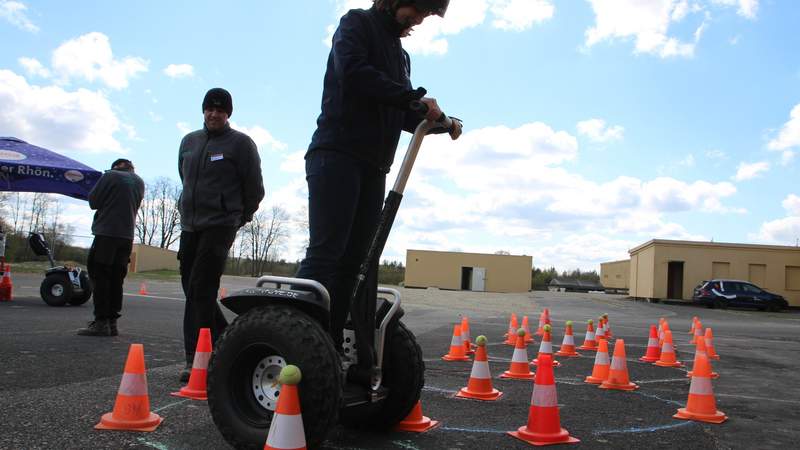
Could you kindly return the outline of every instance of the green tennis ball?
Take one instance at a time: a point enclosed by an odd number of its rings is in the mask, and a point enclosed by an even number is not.
[[[479,346],[485,346],[487,342],[487,338],[483,335],[481,335],[477,337],[475,343]]]
[[[525,330],[523,328],[519,328],[517,331],[517,335],[523,337],[526,335]]]
[[[282,369],[278,378],[279,384],[290,385],[296,385],[300,383],[302,377],[300,369],[294,365],[288,365]]]
[[[545,324],[543,328],[544,332],[548,332],[547,333],[551,332],[551,326],[549,324]]]
[[[591,319],[590,319],[586,322],[591,325],[592,323],[593,325],[593,320]]]
[[[568,327],[571,327],[573,325],[573,321],[569,320],[564,324]]]

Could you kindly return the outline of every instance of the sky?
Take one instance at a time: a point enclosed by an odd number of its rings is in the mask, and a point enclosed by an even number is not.
[[[430,17],[402,42],[412,59],[412,83],[426,88],[446,113],[464,120],[464,135],[456,142],[443,135],[426,138],[382,258],[404,262],[406,249],[533,255],[534,266],[599,271],[599,262],[626,259],[631,248],[652,239],[797,245],[800,238],[800,188],[797,183],[800,143],[800,1],[777,0],[452,0],[445,18]],[[146,182],[162,176],[177,179],[177,148],[183,134],[202,127],[201,99],[209,87],[224,87],[233,94],[232,127],[250,135],[258,145],[267,195],[260,208],[283,207],[300,224],[308,202],[303,159],[319,113],[323,77],[331,38],[340,16],[350,8],[370,7],[371,0],[139,1],[135,2],[0,0],[0,136],[13,136],[67,155],[100,170],[119,157],[131,158]],[[92,214],[85,203],[64,198],[63,215],[76,226],[76,235],[88,235]],[[294,230],[280,255],[289,260],[301,258],[306,234]],[[404,135],[387,186],[392,184],[410,135]]]

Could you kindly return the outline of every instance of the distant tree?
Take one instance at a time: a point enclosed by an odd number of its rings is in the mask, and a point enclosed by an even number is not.
[[[145,197],[137,214],[135,229],[137,243],[164,248],[171,248],[180,236],[179,200],[181,193],[181,185],[170,178],[160,177],[151,182],[146,184]]]
[[[499,250],[494,253],[496,255],[510,255],[512,254],[508,251],[504,250]]]

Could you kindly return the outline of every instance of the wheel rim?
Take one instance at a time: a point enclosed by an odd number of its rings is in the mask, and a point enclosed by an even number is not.
[[[274,411],[277,406],[277,402],[281,389],[278,379],[281,369],[287,365],[284,359],[278,355],[270,355],[258,362],[254,368],[252,378],[253,394],[257,402],[267,410]]]
[[[64,287],[60,284],[54,284],[51,288],[50,290],[51,294],[55,297],[59,297],[63,296],[64,292]]]

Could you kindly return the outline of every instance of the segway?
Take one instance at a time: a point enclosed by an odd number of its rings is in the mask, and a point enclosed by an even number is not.
[[[50,249],[42,234],[30,232],[28,239],[29,245],[35,254],[39,256],[47,256],[51,267],[45,271],[45,278],[40,287],[40,294],[45,303],[51,306],[63,306],[68,303],[72,305],[81,305],[88,301],[92,294],[92,287],[87,271],[77,267],[63,265],[56,266]]]
[[[358,274],[350,301],[350,319],[345,327],[340,354],[327,330],[330,310],[330,295],[324,286],[313,280],[271,276],[259,277],[256,287],[237,291],[221,300],[224,306],[238,315],[218,339],[209,361],[207,391],[211,415],[222,436],[236,448],[261,449],[264,445],[281,390],[276,378],[283,367],[291,363],[301,368],[300,400],[307,445],[311,448],[319,446],[332,426],[337,423],[368,428],[372,430],[389,429],[407,416],[418,401],[424,384],[424,364],[421,350],[413,334],[402,322],[401,293],[395,289],[380,287],[376,298],[361,300],[369,266],[379,260],[399,206],[404,189],[423,139],[429,131],[439,128],[451,129],[452,120],[443,114],[438,121],[423,120],[415,130],[393,188],[387,196],[378,225]],[[412,109],[422,116],[428,109],[422,102],[412,102]]]

